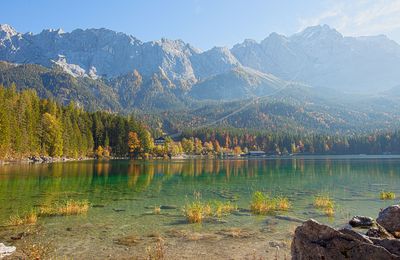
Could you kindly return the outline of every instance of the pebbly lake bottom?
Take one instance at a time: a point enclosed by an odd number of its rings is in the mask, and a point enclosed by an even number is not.
[[[91,206],[87,214],[74,216],[40,217],[36,225],[10,227],[0,226],[0,243],[17,246],[20,250],[15,254],[46,253],[46,258],[102,259],[107,258],[118,259],[147,258],[151,256],[164,255],[166,259],[217,259],[290,258],[290,244],[294,230],[302,219],[313,218],[323,223],[338,227],[344,226],[353,215],[367,215],[375,218],[381,208],[397,203],[398,200],[380,200],[379,193],[386,190],[400,194],[400,156],[347,156],[311,157],[275,159],[136,161],[122,160],[73,162],[46,164],[20,164],[0,166],[0,224],[6,223],[10,216],[68,199],[88,200]],[[200,224],[189,224],[182,212],[182,207],[200,195],[202,201],[230,201],[238,206],[238,211],[226,216],[207,220]],[[266,216],[254,215],[248,211],[252,195],[256,191],[288,197],[292,205],[289,211]],[[314,197],[319,194],[328,194],[335,202],[335,214],[330,218],[313,206]],[[159,206],[161,210],[156,214],[154,208]]]

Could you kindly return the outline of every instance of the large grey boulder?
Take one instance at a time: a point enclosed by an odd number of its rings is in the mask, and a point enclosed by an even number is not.
[[[307,259],[372,259],[400,259],[399,255],[391,252],[397,252],[396,250],[388,250],[381,245],[374,244],[371,240],[355,232],[342,231],[334,229],[328,226],[321,224],[312,219],[305,222],[296,229],[291,248],[292,258],[296,260]],[[393,249],[392,242],[387,242],[391,247]]]
[[[377,217],[377,222],[393,235],[398,238],[400,237],[400,205],[394,205],[386,208],[380,212],[378,218]]]

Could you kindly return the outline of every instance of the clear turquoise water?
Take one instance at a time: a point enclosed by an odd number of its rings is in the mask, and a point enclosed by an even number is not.
[[[106,231],[111,238],[132,233],[140,235],[155,232],[162,232],[174,228],[206,231],[230,227],[238,227],[258,230],[264,228],[271,228],[271,237],[276,233],[289,235],[289,226],[298,224],[276,219],[272,216],[254,216],[250,214],[240,214],[224,217],[224,223],[205,223],[201,225],[187,224],[181,210],[185,203],[194,199],[194,193],[200,193],[203,200],[232,200],[241,208],[249,208],[252,193],[258,189],[271,194],[288,196],[293,206],[290,211],[282,214],[304,219],[311,218],[337,226],[343,226],[352,215],[368,215],[376,218],[379,209],[399,201],[383,201],[379,199],[379,192],[383,190],[393,191],[400,195],[400,159],[395,157],[315,157],[280,159],[218,160],[129,161],[125,160],[72,162],[35,165],[22,164],[0,166],[0,223],[4,223],[13,214],[26,212],[36,207],[65,199],[86,199],[93,205],[86,216],[48,217],[39,220],[53,239],[61,244],[64,238],[65,227],[96,226],[88,233],[82,232],[81,238],[103,236]],[[314,196],[321,193],[328,194],[336,201],[336,212],[334,218],[329,218],[312,206]],[[179,209],[171,210],[162,210],[160,215],[151,214],[154,205],[176,205]],[[273,225],[268,227],[268,221]]]

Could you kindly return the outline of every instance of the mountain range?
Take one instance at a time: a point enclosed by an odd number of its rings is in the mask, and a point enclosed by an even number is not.
[[[3,24],[0,28],[0,60],[16,63],[31,63],[49,67],[58,66],[73,76],[87,76],[94,79],[98,77],[112,78],[138,71],[143,78],[152,78],[155,74],[165,78],[170,86],[187,93],[195,85],[211,79],[220,80],[216,75],[232,72],[234,76],[238,68],[249,67],[258,74],[271,74],[283,80],[300,82],[315,87],[327,87],[340,90],[370,92],[383,91],[398,85],[400,81],[399,65],[400,61],[400,45],[384,36],[345,37],[335,30],[326,25],[309,27],[289,37],[273,33],[259,43],[253,40],[246,40],[242,43],[234,45],[232,49],[224,47],[215,47],[206,51],[202,51],[181,40],[162,39],[157,41],[143,42],[133,36],[106,29],[77,29],[69,33],[60,30],[43,30],[40,34],[27,33],[21,34],[9,25]],[[241,71],[250,71],[243,68]]]
[[[398,107],[390,100],[399,96],[400,72],[400,45],[384,36],[345,37],[334,29],[326,25],[309,27],[298,33],[288,36],[272,33],[262,41],[247,40],[232,47],[217,47],[204,51],[180,40],[163,39],[155,41],[143,42],[133,36],[106,29],[77,29],[71,32],[49,29],[37,34],[17,32],[11,25],[1,24],[0,32],[0,83],[8,86],[15,82],[18,89],[35,88],[40,96],[53,98],[65,104],[74,101],[91,110],[102,109],[119,112],[129,112],[136,109],[144,111],[163,110],[190,110],[190,115],[202,117],[196,112],[212,107],[222,112],[249,100],[259,99],[261,103],[273,100],[294,106],[296,110],[310,103],[315,104],[315,93],[326,102],[310,108],[315,113],[324,113],[326,106],[351,114],[350,107],[360,113],[384,113],[384,107],[392,110]],[[243,118],[235,118],[240,127],[248,127],[250,122],[241,124]],[[372,104],[383,109],[371,112],[367,104]],[[346,102],[345,96],[351,96],[358,101]],[[335,102],[329,101],[332,93],[338,97]]]

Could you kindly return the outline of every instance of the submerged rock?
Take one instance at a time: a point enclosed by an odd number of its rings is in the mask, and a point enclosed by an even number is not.
[[[95,204],[91,206],[94,208],[104,208],[105,206],[106,205],[99,204]]]
[[[16,251],[16,247],[14,246],[6,246],[2,243],[0,243],[0,258],[2,258],[6,256],[8,256],[12,254]]]
[[[291,251],[292,255],[292,259],[400,259],[400,255],[396,254],[380,245],[376,245],[370,240],[354,232],[343,231],[337,230],[325,225],[321,224],[312,219],[305,222],[301,226],[297,227],[292,243]]]
[[[176,209],[179,207],[175,205],[163,205],[159,207],[161,208],[159,209],[164,210],[169,210]]]
[[[380,212],[378,217],[376,221],[383,227],[392,234],[399,239],[400,235],[400,205],[394,205],[388,207]]]
[[[238,208],[238,210],[237,208],[238,212],[251,213],[251,210],[250,209],[242,208]]]
[[[130,235],[130,236],[121,237],[114,240],[114,244],[115,243],[119,245],[129,246],[133,246],[139,243],[142,239],[139,237],[134,235]]]
[[[281,215],[276,215],[275,218],[282,220],[290,221],[291,222],[302,223],[306,221],[306,220],[301,219],[293,216]]]
[[[353,227],[367,228],[372,226],[374,223],[374,219],[369,217],[363,216],[354,216],[349,222],[349,224]]]
[[[232,211],[232,215],[239,216],[253,216],[249,213],[243,213],[238,211],[234,211],[233,213]]]

